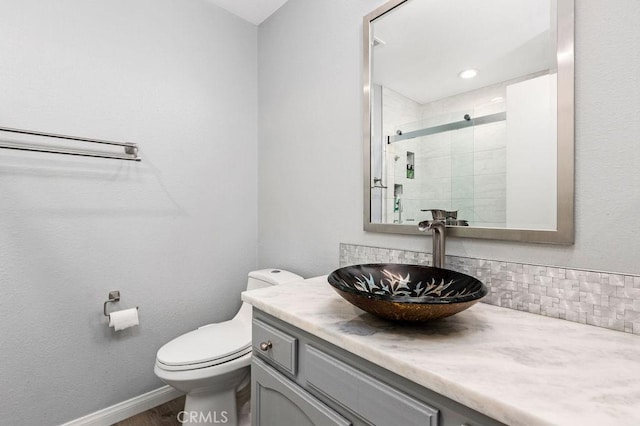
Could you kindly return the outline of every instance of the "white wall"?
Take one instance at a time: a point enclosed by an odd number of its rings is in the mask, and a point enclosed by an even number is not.
[[[411,250],[430,250],[430,240],[426,237],[366,233],[362,231],[362,102],[361,95],[362,17],[384,2],[376,0],[339,1],[291,0],[259,28],[259,114],[260,118],[259,207],[259,260],[262,265],[278,264],[306,275],[325,274],[337,266],[339,241]],[[455,255],[631,273],[640,273],[637,255],[640,250],[640,229],[631,218],[640,210],[639,183],[640,152],[637,148],[640,125],[636,112],[640,109],[640,58],[637,53],[640,3],[636,0],[576,2],[576,243],[572,247],[463,239],[449,239],[448,252]]]
[[[246,284],[246,273],[257,265],[257,27],[201,0],[67,0],[48,2],[33,0],[0,0],[0,126],[30,129],[136,142],[141,148],[142,163],[82,158],[0,150],[0,384],[0,423],[32,425],[60,424],[164,385],[152,374],[156,350],[169,340],[204,323],[230,318],[239,306],[239,294]],[[140,327],[114,334],[108,327],[101,309],[110,289],[122,291],[121,308],[140,306]]]
[[[557,74],[553,73],[507,86],[507,108],[508,114],[507,129],[508,141],[506,152],[506,215],[508,227],[526,229],[548,229],[553,230],[557,228],[557,185],[556,172],[558,163],[557,158]]]

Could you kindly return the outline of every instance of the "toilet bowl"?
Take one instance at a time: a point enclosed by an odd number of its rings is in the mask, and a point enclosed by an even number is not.
[[[237,425],[239,408],[236,399],[237,392],[249,386],[250,378],[251,344],[251,306],[243,302],[240,309],[232,320],[207,325],[178,337],[161,347],[157,353],[154,372],[165,383],[186,394],[185,407],[178,420],[185,424],[223,424],[231,426]],[[249,272],[247,286],[248,290],[300,280],[303,278],[288,271],[271,269]]]

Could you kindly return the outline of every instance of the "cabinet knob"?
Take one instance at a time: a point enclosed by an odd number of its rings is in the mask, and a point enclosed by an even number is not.
[[[268,341],[266,342],[261,342],[259,346],[260,350],[265,351],[270,350],[268,349],[272,348],[272,342]]]

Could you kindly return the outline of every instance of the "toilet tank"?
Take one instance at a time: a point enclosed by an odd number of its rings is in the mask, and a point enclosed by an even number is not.
[[[288,271],[271,268],[265,269],[249,272],[248,277],[247,290],[251,290],[294,281],[303,280],[304,278],[298,275]]]
[[[252,290],[295,281],[303,280],[304,278],[298,275],[288,271],[271,268],[270,269],[266,269],[249,272],[247,286],[247,290]],[[233,319],[243,321],[250,328],[252,313],[251,314],[252,308],[248,303],[243,302],[240,309]]]

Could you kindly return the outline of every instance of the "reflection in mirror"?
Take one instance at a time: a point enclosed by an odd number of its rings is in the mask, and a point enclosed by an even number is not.
[[[573,236],[573,6],[569,0],[459,0],[453,3],[443,0],[396,0],[365,17],[365,91],[368,114],[365,120],[366,149],[365,194],[366,198],[365,229],[372,231],[412,233],[418,222],[432,218],[432,209],[454,212],[446,221],[456,236],[571,243]]]

